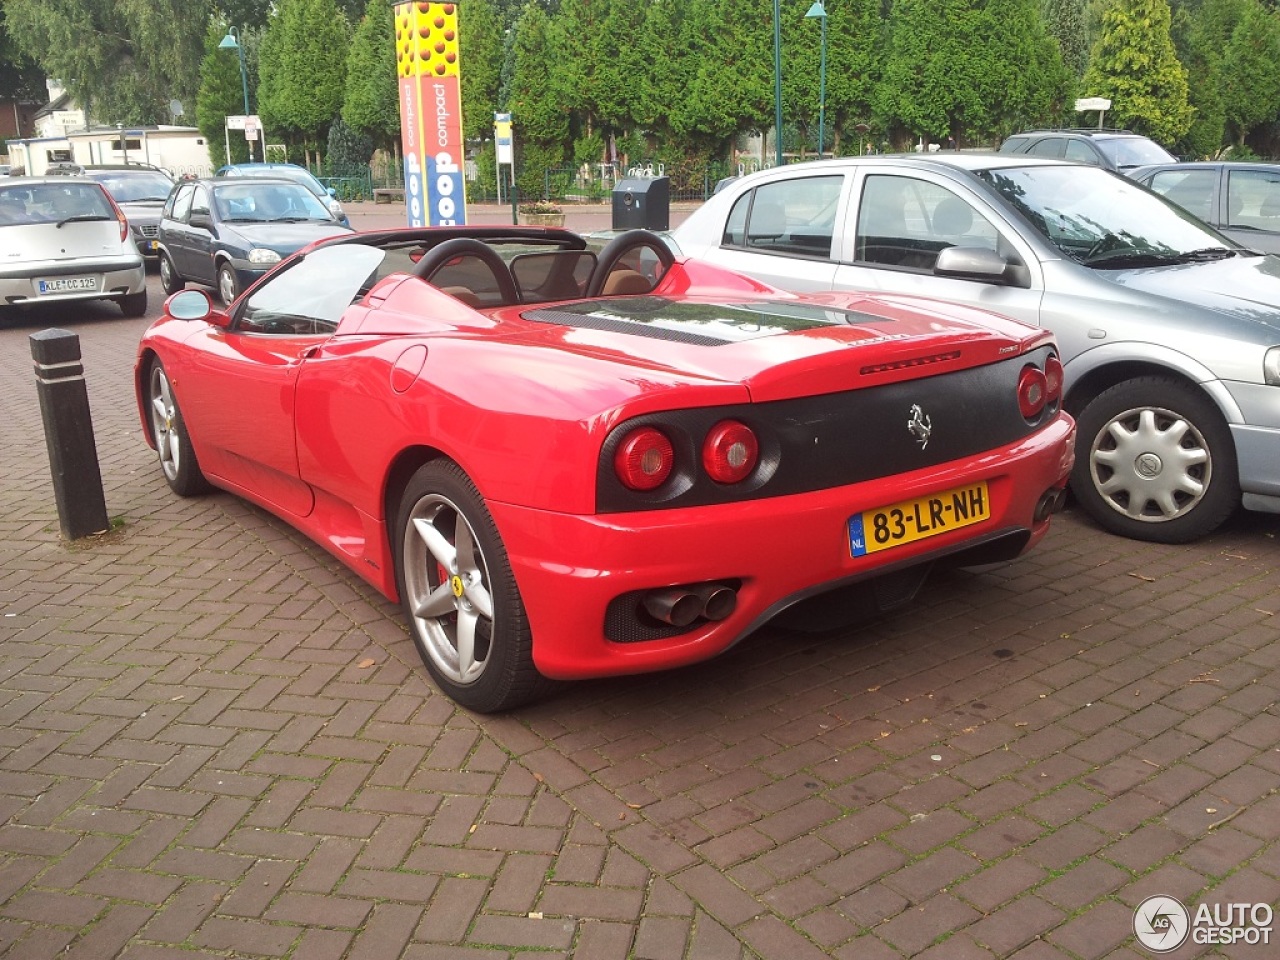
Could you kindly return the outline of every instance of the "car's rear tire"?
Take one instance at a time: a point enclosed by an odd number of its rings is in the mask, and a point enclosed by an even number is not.
[[[151,363],[148,375],[148,396],[152,434],[166,480],[173,491],[181,496],[191,496],[207,491],[210,487],[200,468],[186,428],[185,422],[163,365],[158,358]]]
[[[414,642],[436,684],[461,706],[484,714],[512,709],[541,695],[554,686],[537,672],[532,656],[532,635],[510,564],[494,521],[473,483],[455,463],[441,460],[425,464],[413,476],[402,496],[394,530],[397,585]]]
[[[1209,398],[1192,386],[1167,377],[1150,376],[1128,380],[1103,391],[1083,408],[1078,419],[1077,457],[1070,486],[1081,506],[1106,530],[1135,539],[1163,543],[1184,543],[1203,537],[1221,525],[1239,504],[1238,470],[1233,440],[1226,422]]]
[[[217,268],[217,287],[220,298],[225,306],[230,306],[240,291],[235,272],[230,263],[224,262]]]
[[[185,281],[178,273],[168,254],[160,254],[159,272],[162,287],[167,296],[185,289]]]
[[[148,305],[148,297],[146,289],[140,292],[123,296],[117,301],[124,316],[130,318],[136,318],[143,317],[146,313]]]

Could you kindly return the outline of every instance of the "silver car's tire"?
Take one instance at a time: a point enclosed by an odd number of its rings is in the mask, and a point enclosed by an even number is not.
[[[435,460],[418,469],[401,498],[394,543],[398,589],[415,645],[437,685],[460,705],[482,713],[508,710],[538,696],[548,685],[533,665],[531,632],[506,553],[493,520],[474,485],[455,463]]]
[[[159,272],[162,288],[168,296],[185,288],[185,281],[178,273],[168,254],[163,252],[160,256]]]
[[[148,305],[148,298],[146,288],[137,293],[125,295],[117,301],[123,315],[128,318],[139,318],[145,316]]]
[[[217,289],[223,304],[229,307],[239,293],[239,287],[235,272],[230,263],[224,262],[217,268]]]
[[[1136,539],[1164,543],[1186,543],[1211,533],[1233,512],[1240,500],[1236,454],[1229,428],[1212,402],[1193,386],[1165,377],[1141,377],[1118,384],[1100,393],[1079,413],[1077,459],[1072,478],[1072,490],[1083,508],[1106,530]]]
[[[148,395],[152,433],[164,476],[172,490],[182,496],[190,496],[206,491],[209,485],[200,468],[172,387],[162,363],[157,359],[152,362],[148,377]]]

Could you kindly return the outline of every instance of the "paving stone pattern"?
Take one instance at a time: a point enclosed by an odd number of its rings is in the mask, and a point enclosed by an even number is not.
[[[725,657],[682,672],[574,685],[553,700],[504,717],[477,717],[455,708],[428,681],[395,608],[282,522],[227,494],[184,500],[171,495],[141,435],[131,391],[132,354],[144,325],[105,309],[6,322],[0,332],[0,445],[0,957],[33,960],[259,958],[452,960],[522,956],[637,959],[1130,958],[1145,956],[1131,932],[1134,905],[1157,892],[1199,903],[1280,899],[1280,642],[1280,518],[1244,515],[1195,546],[1150,546],[1103,535],[1073,512],[1060,517],[1042,548],[1013,564],[934,577],[914,608],[854,629],[818,636],[768,628]],[[27,338],[51,324],[80,334],[109,511],[123,526],[95,542],[60,543]],[[1274,957],[1277,947],[1187,948],[1176,956]]]

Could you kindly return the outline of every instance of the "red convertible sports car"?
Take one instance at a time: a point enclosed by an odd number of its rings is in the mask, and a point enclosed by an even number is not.
[[[1062,369],[1050,334],[979,311],[921,299],[853,294],[791,295],[709,265],[675,259],[661,238],[642,230],[623,233],[598,253],[565,230],[513,227],[398,229],[325,240],[285,261],[222,312],[198,289],[176,293],[140,343],[135,380],[144,430],[174,491],[189,496],[213,485],[249,499],[305,532],[405,610],[412,636],[432,677],[458,704],[493,712],[528,701],[559,680],[660,670],[716,656],[786,609],[819,595],[868,598],[881,609],[912,599],[933,563],[974,564],[1013,559],[1044,536],[1071,470],[1074,423],[1060,408]]]

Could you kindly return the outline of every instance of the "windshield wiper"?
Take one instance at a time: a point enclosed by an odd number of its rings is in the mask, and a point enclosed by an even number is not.
[[[56,223],[56,228],[61,228],[68,223],[77,222],[106,221],[114,219],[113,217],[101,214],[82,214],[64,218]]]
[[[1217,247],[1206,247],[1182,253],[1173,258],[1177,262],[1183,263],[1194,262],[1206,262],[1224,259],[1235,256],[1237,251],[1231,248]]]
[[[1120,269],[1170,265],[1187,262],[1179,256],[1175,256],[1145,252],[1114,252],[1100,255],[1082,262],[1085,266],[1106,269]]]

